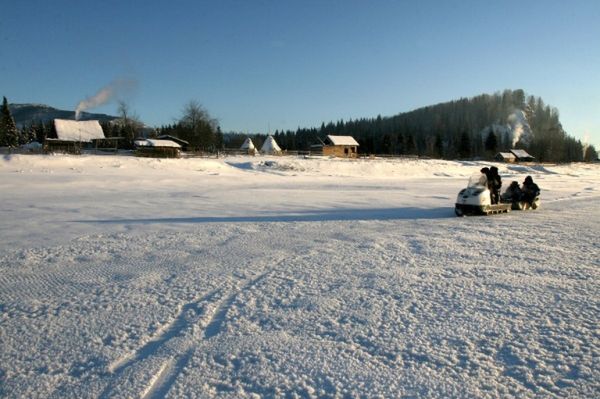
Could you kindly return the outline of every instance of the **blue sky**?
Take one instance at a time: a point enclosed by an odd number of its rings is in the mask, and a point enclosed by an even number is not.
[[[0,93],[13,102],[35,102],[73,110],[79,102],[114,81],[136,82],[118,93],[145,122],[152,125],[168,124],[180,117],[184,105],[192,99],[201,103],[219,122],[224,131],[260,132],[316,126],[324,122],[363,117],[388,116],[436,103],[519,87],[559,109],[564,128],[571,136],[600,145],[600,1],[412,1],[186,1],[0,1]],[[116,113],[116,102],[111,102],[92,111]]]

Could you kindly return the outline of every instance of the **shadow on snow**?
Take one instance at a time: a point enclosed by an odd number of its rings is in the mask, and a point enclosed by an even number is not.
[[[184,217],[147,218],[129,219],[83,220],[75,220],[71,222],[80,223],[123,224],[144,224],[167,223],[246,223],[251,222],[255,223],[266,222],[312,222],[333,221],[406,220],[455,218],[453,208],[447,207],[429,208],[429,209],[410,207],[405,208],[361,209],[349,209],[309,211],[302,211],[291,214],[277,213],[243,216],[218,216]]]

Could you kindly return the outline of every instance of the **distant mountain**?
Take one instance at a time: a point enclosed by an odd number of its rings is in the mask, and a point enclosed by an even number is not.
[[[34,123],[46,123],[51,121],[54,119],[75,119],[75,110],[62,110],[42,104],[9,104],[9,108],[14,119],[18,127],[28,126]],[[82,112],[80,116],[80,120],[98,120],[102,122],[118,119],[118,117],[105,114],[101,114]]]

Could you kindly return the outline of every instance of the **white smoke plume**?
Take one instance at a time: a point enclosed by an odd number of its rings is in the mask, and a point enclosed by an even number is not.
[[[137,81],[132,79],[117,79],[100,89],[96,94],[81,101],[78,104],[75,111],[75,116],[76,120],[79,120],[82,111],[94,108],[100,106],[109,102],[121,95],[133,91],[137,86]]]
[[[585,131],[585,133],[583,139],[583,146],[582,144],[583,155],[585,158],[586,151],[590,144],[589,145],[590,139],[590,135],[588,131]]]
[[[511,127],[512,133],[512,147],[514,148],[517,143],[520,142],[528,146],[531,142],[532,136],[531,129],[527,120],[525,113],[521,110],[517,110],[509,116],[508,121]]]

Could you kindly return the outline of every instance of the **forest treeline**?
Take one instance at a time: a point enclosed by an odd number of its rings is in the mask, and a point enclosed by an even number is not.
[[[448,159],[491,159],[495,154],[515,148],[524,149],[541,162],[593,161],[599,159],[596,149],[567,134],[560,123],[558,109],[546,104],[540,97],[529,96],[521,89],[481,95],[438,104],[391,116],[322,123],[320,127],[302,128],[295,130],[276,130],[273,135],[280,147],[288,151],[309,151],[324,141],[327,135],[353,136],[358,142],[360,155],[412,155]],[[149,129],[142,124],[135,115],[131,115],[126,104],[120,103],[118,119],[103,122],[102,127],[107,137],[122,137],[119,146],[123,148],[132,148],[135,137],[169,135],[188,141],[191,149],[206,152],[213,152],[226,148],[239,148],[247,137],[251,138],[259,149],[267,134],[222,133],[217,121],[196,101],[191,101],[184,107],[182,115],[174,124]],[[35,140],[41,142],[47,137],[55,137],[53,123],[36,123],[17,129],[12,121],[4,98],[0,123],[0,146],[15,146]]]
[[[330,135],[352,136],[360,143],[359,154],[415,155],[448,159],[491,158],[499,152],[517,148],[526,150],[540,162],[552,162],[589,161],[598,159],[595,147],[585,145],[565,132],[560,122],[558,109],[548,105],[539,97],[527,96],[523,90],[506,90],[490,95],[486,94],[430,106],[389,117],[381,117],[324,123],[318,128],[300,128],[295,131],[275,131],[274,137],[282,148],[290,150],[310,150],[310,146]],[[237,143],[243,141],[244,135],[234,135]],[[254,135],[254,140],[260,142],[264,135]]]

